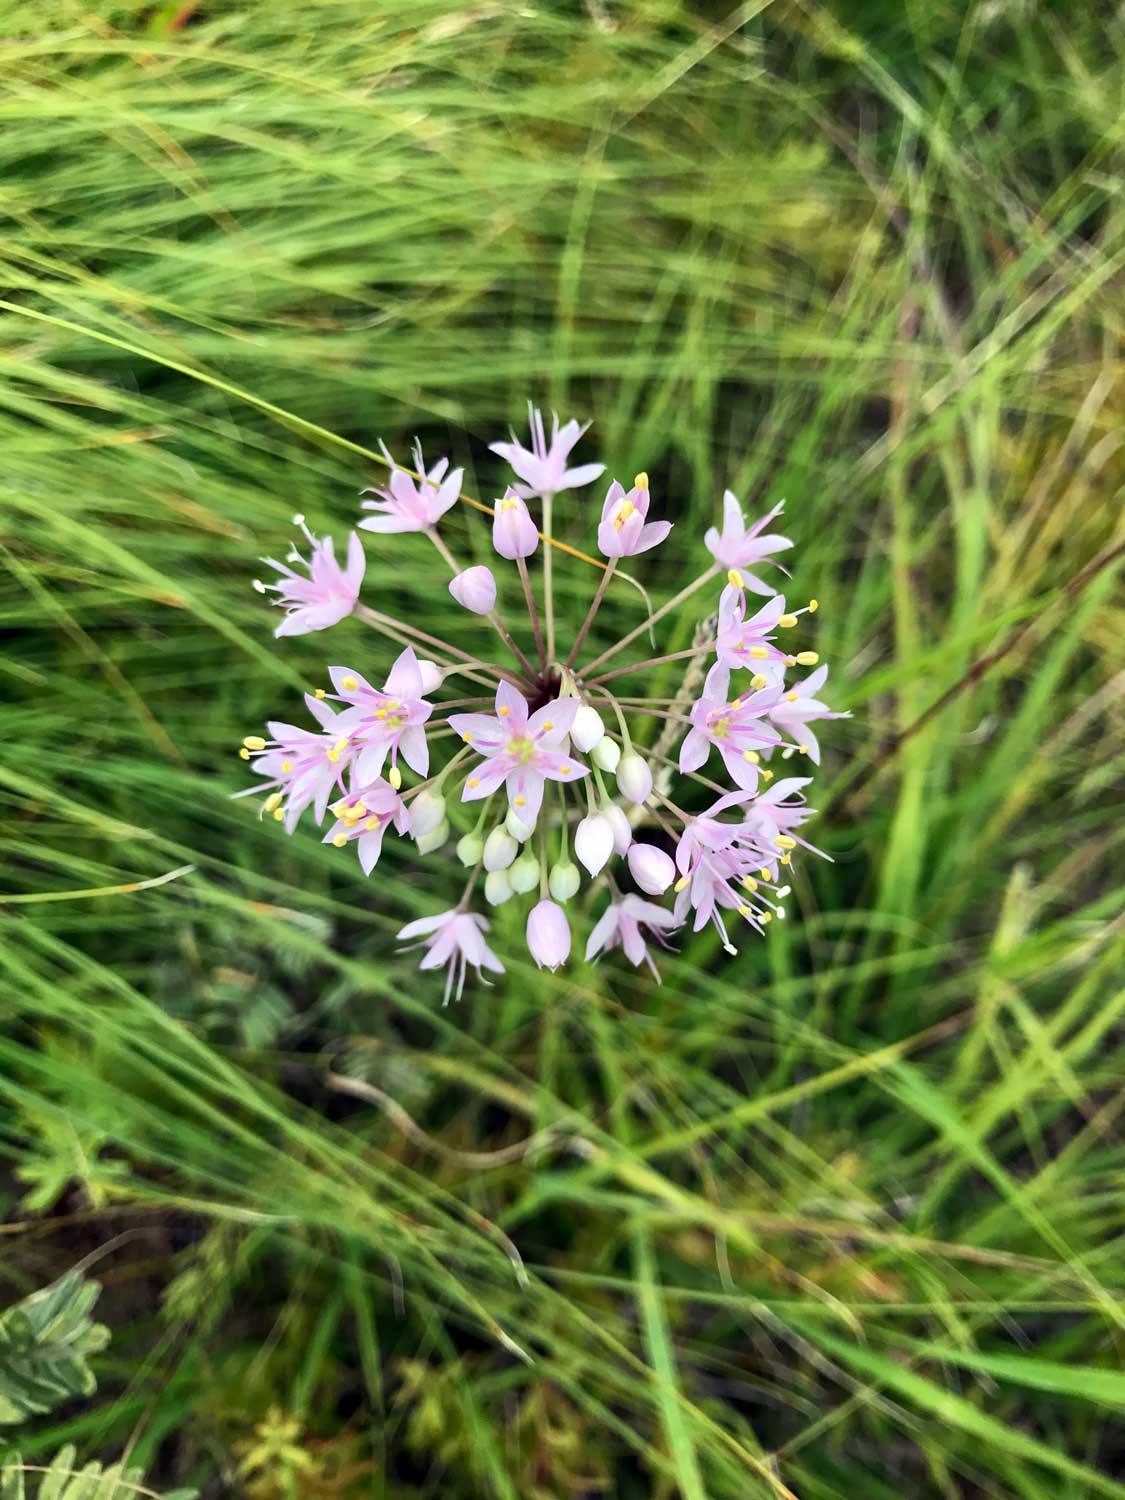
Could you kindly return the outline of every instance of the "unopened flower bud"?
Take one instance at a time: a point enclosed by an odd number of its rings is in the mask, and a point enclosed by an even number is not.
[[[508,833],[519,843],[524,843],[531,835],[534,830],[533,827],[524,822],[513,810],[509,809],[505,821],[505,827]]]
[[[642,804],[651,795],[653,783],[652,773],[646,762],[635,752],[631,751],[621,757],[616,773],[618,788],[628,800],[636,804]]]
[[[609,804],[602,809],[603,813],[611,822],[614,833],[614,850],[619,855],[625,855],[634,840],[631,826],[622,808],[615,804]]]
[[[457,574],[449,584],[449,591],[456,601],[473,614],[488,615],[495,608],[497,590],[494,576],[488,567],[482,565],[471,567]]]
[[[677,870],[672,859],[666,852],[651,844],[634,842],[628,852],[628,863],[631,875],[639,887],[649,895],[662,895],[673,882]]]
[[[606,736],[598,741],[591,754],[591,759],[601,769],[611,773],[615,772],[621,757],[621,750],[617,743]]]
[[[506,870],[514,861],[519,850],[517,842],[506,830],[503,826],[498,826],[491,831],[484,844],[483,857],[485,870],[491,872]]]
[[[614,850],[615,831],[613,821],[603,813],[593,813],[582,819],[578,825],[574,839],[574,849],[578,859],[591,875],[596,876],[605,866]]]
[[[468,833],[461,838],[456,847],[457,857],[466,868],[471,868],[480,862],[483,852],[483,840],[476,833]]]
[[[553,971],[565,962],[569,955],[571,946],[571,932],[566,916],[561,907],[552,900],[541,900],[530,912],[527,923],[526,934],[529,951],[539,967],[546,967]]]
[[[421,696],[426,696],[435,691],[441,686],[444,679],[444,672],[435,662],[429,659],[419,659],[418,664],[421,677]]]
[[[583,752],[590,752],[601,742],[605,734],[604,722],[596,710],[588,704],[582,704],[576,712],[570,732],[571,739],[576,748]]]
[[[499,554],[509,560],[525,558],[535,552],[538,545],[538,531],[525,503],[513,489],[509,488],[504,497],[494,502],[493,545]]]
[[[417,847],[420,853],[427,854],[435,851],[447,842],[450,832],[449,822],[443,818],[439,824],[423,836],[416,838]]]
[[[581,878],[578,867],[568,860],[561,860],[553,866],[549,873],[548,884],[551,896],[557,901],[564,902],[572,898],[579,889]]]
[[[485,898],[491,906],[498,906],[510,899],[513,894],[513,890],[507,870],[494,870],[486,876],[484,887]]]
[[[434,831],[445,820],[446,810],[446,802],[444,797],[423,789],[412,801],[409,808],[410,830],[417,841]]]
[[[535,889],[539,881],[540,873],[540,866],[538,858],[529,852],[522,855],[507,871],[513,890],[520,894],[525,894]]]

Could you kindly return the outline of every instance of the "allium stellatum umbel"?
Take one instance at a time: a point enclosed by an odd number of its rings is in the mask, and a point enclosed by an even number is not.
[[[272,583],[254,585],[286,610],[276,636],[318,632],[354,614],[398,646],[371,678],[350,664],[328,667],[330,686],[304,696],[315,728],[270,721],[267,736],[249,735],[239,752],[259,778],[243,795],[265,793],[263,808],[291,834],[307,809],[320,827],[333,815],[323,841],[355,852],[366,876],[376,867],[389,829],[427,855],[440,850],[459,831],[455,854],[469,872],[461,899],[453,909],[409,923],[397,935],[424,948],[421,969],[446,968],[445,998],[462,992],[467,969],[505,971],[487,942],[489,920],[470,906],[478,889],[489,906],[525,899],[527,947],[538,965],[556,970],[572,953],[571,921],[566,910],[587,879],[608,892],[584,945],[587,960],[620,946],[627,960],[659,975],[648,948],[690,920],[694,931],[713,922],[728,953],[735,951],[727,924],[736,919],[758,932],[783,915],[794,851],[822,852],[806,841],[808,775],[775,775],[771,762],[820,761],[814,721],[839,717],[819,699],[828,674],[815,652],[789,644],[818,601],[791,610],[773,583],[790,540],[770,529],[782,506],[750,524],[730,490],[723,497],[723,526],[705,532],[711,564],[617,641],[590,646],[599,609],[622,561],[665,543],[672,526],[649,516],[652,498],[647,474],[608,487],[597,524],[597,546],[605,559],[582,625],[571,641],[557,638],[553,551],[592,561],[551,537],[554,500],[601,478],[603,464],[567,465],[585,427],[554,419],[549,442],[540,412],[530,407],[531,447],[513,441],[491,445],[517,476],[492,508],[492,544],[500,566],[515,569],[527,612],[519,623],[500,617],[496,576],[487,565],[462,566],[438,530],[460,495],[462,472],[441,459],[429,469],[416,446],[413,472],[391,460],[387,483],[370,491],[358,529],[383,534],[421,532],[450,569],[451,633],[464,642],[474,629],[493,645],[481,655],[359,602],[365,559],[357,531],[347,538],[345,567],[336,560],[332,537],[318,538],[296,517],[311,550],[307,561],[294,549]],[[705,600],[691,647],[623,664],[611,662],[669,616],[679,617],[693,595]],[[682,662],[684,675],[673,697],[641,696],[646,674]],[[538,595],[527,566],[542,544]]]

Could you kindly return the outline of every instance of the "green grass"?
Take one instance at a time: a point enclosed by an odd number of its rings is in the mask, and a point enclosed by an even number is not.
[[[29,1463],[74,1440],[84,1458],[129,1452],[155,1485],[238,1493],[236,1467],[273,1409],[296,1422],[316,1478],[257,1468],[262,1496],[534,1497],[1069,1500],[1122,1495],[1122,1029],[1122,610],[1119,568],[1090,566],[1121,544],[1121,26],[1108,8],[1015,3],[691,6],[370,4],[36,7],[5,3],[0,46],[1,625],[0,1170],[0,1307],[92,1252],[114,1343],[97,1360],[99,1395],[19,1433]],[[725,485],[762,507],[785,496],[798,595],[819,598],[818,641],[850,718],[826,727],[818,837],[835,861],[799,869],[794,917],[726,962],[712,934],[684,941],[660,988],[615,961],[548,977],[518,959],[519,911],[497,914],[509,975],[446,1009],[391,935],[454,891],[455,872],[391,847],[370,883],[307,829],[290,840],[229,795],[246,783],[233,746],[338,661],[386,660],[360,624],[280,645],[250,579],[302,509],[316,528],[347,528],[379,439],[451,453],[486,499],[501,478],[487,447],[531,396],[596,422],[587,444],[620,475],[647,468],[677,537],[644,574],[657,600],[690,575]],[[448,619],[441,565],[409,538],[370,544],[367,597],[434,629]],[[405,1109],[424,1136],[330,1084],[334,1069],[370,1082]],[[485,522],[465,506],[449,524],[458,552],[486,558]],[[591,589],[588,569],[560,561],[563,598],[577,625]],[[603,638],[640,618],[626,589],[603,608]],[[187,866],[192,873],[143,892],[91,895]],[[575,507],[564,535],[589,547],[590,518]],[[668,650],[688,643],[695,616],[671,623]]]

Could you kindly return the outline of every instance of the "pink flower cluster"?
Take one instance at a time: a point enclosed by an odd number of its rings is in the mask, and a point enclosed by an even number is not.
[[[380,687],[351,665],[327,668],[330,685],[304,697],[316,729],[271,720],[267,736],[247,735],[240,750],[259,780],[242,795],[265,793],[263,809],[292,833],[308,809],[334,848],[353,846],[367,876],[380,861],[388,829],[427,855],[451,842],[468,874],[462,899],[448,911],[408,923],[398,935],[425,948],[421,969],[446,968],[445,998],[462,992],[467,970],[505,972],[486,940],[491,924],[470,906],[477,888],[493,908],[527,897],[526,944],[537,965],[555,970],[571,957],[571,906],[587,881],[609,893],[584,946],[587,961],[620,946],[629,963],[658,972],[649,948],[683,925],[715,926],[727,951],[734,951],[727,923],[734,918],[758,931],[785,914],[786,875],[796,850],[821,853],[806,841],[808,776],[773,777],[772,758],[820,760],[814,722],[841,717],[819,699],[828,675],[814,651],[789,649],[787,634],[818,609],[815,599],[792,611],[769,580],[790,540],[768,530],[782,506],[748,526],[735,495],[724,495],[722,528],[706,531],[709,566],[633,629],[599,649],[586,645],[621,562],[663,544],[673,526],[649,517],[652,498],[648,475],[609,484],[596,530],[603,563],[580,630],[560,645],[551,567],[544,566],[538,595],[526,565],[542,544],[549,564],[554,499],[600,478],[602,464],[568,464],[585,427],[553,418],[550,442],[541,415],[531,408],[531,447],[513,440],[492,445],[517,476],[493,506],[492,549],[514,578],[481,563],[462,566],[437,528],[459,499],[462,474],[443,457],[428,470],[417,446],[411,471],[386,456],[390,472],[358,526],[380,535],[422,532],[450,570],[449,594],[469,617],[454,629],[456,644],[359,602],[366,561],[357,532],[348,537],[346,567],[336,562],[332,539],[304,531],[312,555],[275,564],[277,583],[255,585],[286,610],[277,635],[314,633],[353,615],[398,643],[397,655]],[[611,667],[607,664],[720,579],[719,599],[703,608],[716,625],[702,646]],[[682,663],[684,685],[672,699],[622,693],[621,682],[671,661]],[[501,615],[503,597],[521,597],[523,624]],[[492,643],[466,650],[474,628]],[[794,684],[788,674],[796,666],[816,668]]]

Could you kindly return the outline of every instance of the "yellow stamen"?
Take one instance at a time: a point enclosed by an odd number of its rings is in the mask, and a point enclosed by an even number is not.
[[[291,772],[293,768],[291,761],[287,760],[282,763],[282,771],[286,773]]]
[[[773,773],[770,769],[763,768],[761,773],[763,778],[768,781],[773,779]]]
[[[326,695],[326,690],[322,688],[317,688],[314,695],[319,700],[323,700]]]
[[[818,601],[812,598],[809,602],[807,607],[809,612],[815,612],[818,608]]]
[[[794,702],[798,701],[798,692],[792,691],[786,694],[787,701]]]
[[[761,674],[755,674],[751,680],[751,686],[755,689],[761,689],[767,685],[767,678]]]
[[[816,665],[819,659],[818,653],[811,651],[799,652],[796,658],[797,663],[803,666],[811,666]]]
[[[333,748],[336,752],[340,752],[346,748],[349,742],[348,736],[343,736],[338,739]]]
[[[511,711],[509,706],[505,705],[499,708],[499,713],[500,717],[508,717]]]
[[[738,711],[743,706],[741,698],[735,700],[728,705],[730,711]]]
[[[806,744],[801,744],[798,748],[800,753],[804,754],[808,754],[810,747]]]
[[[565,764],[559,767],[560,774],[565,775],[571,774],[573,768],[569,764]]]
[[[543,727],[544,732],[548,732],[552,730],[554,726],[552,721],[549,720],[544,722]]]
[[[507,512],[512,510],[518,508],[518,499],[508,497],[500,501],[500,508],[502,512]]]
[[[514,799],[514,805],[521,807],[526,805],[526,799],[521,795],[517,795]]]
[[[636,506],[629,500],[624,500],[619,506],[614,517],[614,525],[616,530],[620,531],[636,510]]]
[[[752,913],[752,908],[748,905],[744,904],[739,906],[737,910],[739,916],[744,918],[749,917]]]
[[[769,912],[763,912],[759,918],[759,921],[764,924],[770,922],[772,919],[772,914]]]
[[[279,822],[283,821],[285,814],[283,809],[280,807],[274,810],[273,815],[274,820]]]
[[[691,878],[688,874],[675,881],[674,890],[677,893],[682,892],[690,883]]]
[[[758,753],[752,750],[746,750],[742,752],[742,758],[746,761],[752,764],[757,764],[761,761]]]
[[[387,775],[387,779],[392,788],[397,791],[401,787],[402,781],[402,774],[397,765],[391,768]]]
[[[786,614],[779,617],[777,623],[779,627],[789,628],[795,626],[799,620],[796,614]]]
[[[728,584],[732,587],[741,589],[743,586],[743,579],[741,573],[736,569],[732,568],[728,570],[727,577]]]
[[[341,686],[344,691],[350,692],[356,690],[359,686],[357,678],[352,675],[347,675],[341,679]]]
[[[642,471],[635,476],[633,483],[633,487],[638,490],[643,490],[647,491],[649,488],[649,477],[647,473]]]
[[[751,658],[758,659],[764,659],[768,657],[769,653],[766,647],[758,645],[750,648],[748,654]]]
[[[471,732],[465,732],[462,736],[463,741],[466,743],[470,743],[473,737]]]
[[[797,658],[794,656],[787,656],[785,659],[786,664],[790,666],[797,664]]]
[[[361,801],[354,805],[353,812],[358,817],[366,816],[367,810],[366,804]]]
[[[768,867],[762,867],[759,872],[761,879],[768,882],[773,878]]]
[[[345,833],[339,833],[333,837],[332,842],[335,848],[342,848],[347,844],[348,840]]]
[[[250,757],[250,752],[245,747],[241,747],[238,752],[239,757],[245,761],[248,761]]]
[[[375,814],[366,819],[363,825],[365,831],[373,831],[377,829],[379,825],[379,817]]]
[[[479,786],[479,778],[469,778],[467,783],[468,787],[474,789]]]
[[[779,857],[779,863],[786,866],[791,865],[792,857],[789,853]]]
[[[334,749],[330,749],[326,751],[327,758],[334,764],[338,763],[339,759],[339,752]]]
[[[266,744],[265,740],[261,736],[252,735],[245,737],[242,743],[248,750],[255,751],[260,751],[264,749]]]
[[[266,800],[265,805],[265,811],[272,812],[281,805],[282,795],[280,792],[273,792]]]
[[[788,850],[797,847],[797,841],[789,835],[779,834],[776,839],[776,843],[778,847]]]
[[[748,892],[754,892],[758,887],[758,883],[751,875],[747,875],[742,878],[741,884]]]

